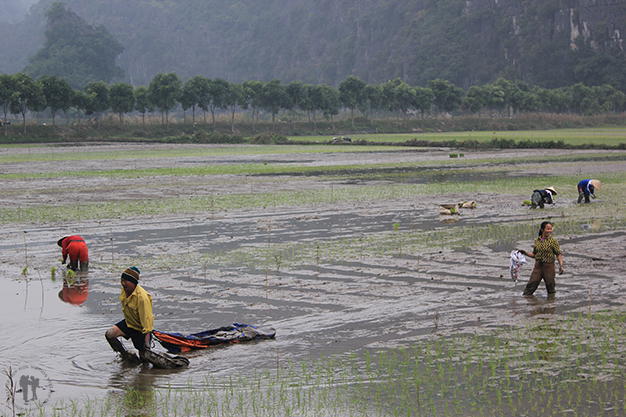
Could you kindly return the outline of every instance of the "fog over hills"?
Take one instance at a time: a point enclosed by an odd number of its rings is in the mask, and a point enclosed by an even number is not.
[[[490,82],[499,77],[518,78],[533,84],[551,88],[582,82],[592,86],[608,82],[626,91],[624,43],[622,37],[626,30],[626,0],[332,0],[239,0],[227,1],[205,0],[65,0],[66,6],[93,25],[104,25],[125,49],[116,62],[124,71],[122,81],[145,86],[156,73],[174,71],[185,80],[194,75],[222,78],[232,82],[279,79],[285,83],[296,80],[314,84],[323,83],[335,86],[349,75],[355,75],[367,82],[379,84],[397,77],[412,85],[423,85],[434,78],[444,78],[463,88]],[[16,18],[29,6],[27,2],[0,0],[0,6],[7,17],[0,20],[0,72],[20,72],[43,44],[46,27],[44,13],[53,1],[42,0],[32,5],[25,19]]]
[[[22,21],[25,17],[28,12],[29,7],[37,1],[35,0],[0,0],[0,22],[6,22],[13,23]]]

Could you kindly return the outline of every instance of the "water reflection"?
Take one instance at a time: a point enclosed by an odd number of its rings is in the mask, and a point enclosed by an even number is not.
[[[453,218],[446,216],[440,216],[439,219],[440,222],[446,224],[456,223],[458,220],[458,218]]]
[[[58,294],[60,300],[72,305],[82,305],[87,299],[89,292],[89,281],[85,273],[72,278],[64,277],[63,280],[63,287]]]
[[[117,390],[109,392],[114,404],[122,404],[124,415],[136,417],[153,416],[155,411],[154,396],[154,387],[158,374],[154,373],[149,364],[144,364],[138,367],[121,362],[119,368],[111,374],[108,386],[123,388],[119,391]]]
[[[552,315],[555,314],[556,307],[554,294],[549,294],[547,298],[544,300],[537,299],[534,295],[525,296],[524,298],[528,301],[529,305],[533,307],[530,311],[530,315],[533,316],[548,314]]]

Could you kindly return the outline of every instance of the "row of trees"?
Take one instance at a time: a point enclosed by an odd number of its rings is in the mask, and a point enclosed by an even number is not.
[[[55,129],[55,120],[60,110],[64,112],[69,121],[70,110],[74,110],[80,119],[82,114],[94,117],[99,124],[101,115],[109,110],[118,115],[121,124],[126,113],[137,112],[141,114],[144,125],[146,112],[160,111],[162,122],[169,125],[169,113],[178,107],[184,112],[191,111],[193,124],[196,122],[196,112],[202,110],[206,124],[207,113],[211,113],[214,128],[216,111],[229,110],[233,132],[236,110],[241,109],[252,109],[253,123],[257,121],[260,110],[268,111],[274,123],[276,114],[283,110],[305,112],[316,128],[317,115],[321,114],[332,121],[342,107],[350,111],[353,128],[355,111],[359,111],[373,123],[374,114],[381,111],[392,112],[403,118],[414,112],[424,118],[426,114],[446,112],[450,114],[463,109],[479,116],[486,109],[511,116],[523,112],[549,111],[558,113],[577,112],[582,114],[622,111],[626,103],[626,95],[610,86],[588,87],[580,83],[573,86],[555,89],[545,89],[522,82],[499,79],[492,84],[470,87],[467,92],[445,80],[437,79],[428,82],[426,87],[412,87],[398,78],[379,85],[369,84],[352,75],[343,80],[336,89],[324,84],[312,85],[296,81],[285,84],[276,79],[267,83],[260,81],[245,81],[241,84],[231,83],[220,78],[210,79],[200,75],[192,77],[185,83],[174,73],[159,73],[146,86],[135,87],[125,83],[117,83],[110,86],[101,81],[88,83],[82,90],[73,89],[66,80],[53,76],[42,76],[36,80],[24,73],[0,75],[0,103],[5,121],[8,113],[22,116],[25,130],[27,111],[39,113],[49,108]]]

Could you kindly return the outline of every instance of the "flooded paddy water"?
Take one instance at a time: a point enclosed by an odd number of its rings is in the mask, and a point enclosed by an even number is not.
[[[607,310],[623,311],[626,268],[624,203],[626,155],[619,152],[543,150],[472,152],[452,162],[448,151],[423,149],[344,152],[272,153],[271,146],[258,153],[246,151],[201,154],[210,146],[104,145],[57,148],[2,148],[0,170],[4,175],[0,203],[4,221],[0,235],[0,309],[3,319],[2,366],[46,375],[49,400],[46,406],[79,398],[116,402],[130,391],[149,392],[154,389],[192,391],[208,381],[290,371],[310,360],[416,348],[423,342],[546,323]],[[155,330],[189,334],[237,322],[275,328],[276,340],[228,345],[186,353],[190,367],[176,370],[158,370],[146,365],[133,367],[121,362],[105,341],[104,331],[123,317],[119,300],[121,271],[134,264],[141,270],[141,284],[154,298]],[[514,247],[529,250],[542,220],[553,220],[566,264],[564,274],[557,277],[557,296],[547,300],[543,284],[532,299],[520,296],[533,264],[522,267],[517,285],[509,274],[509,254]],[[89,246],[90,272],[67,279],[56,241],[67,234],[80,234]],[[239,164],[303,168],[298,173],[222,174],[174,173],[173,168]],[[554,184],[559,192],[554,206],[532,211],[520,204],[537,188]],[[604,187],[590,205],[576,205],[576,178],[601,178]],[[478,206],[455,216],[440,216],[439,205],[473,200]],[[119,213],[156,202],[180,201],[181,209],[149,209],[143,215]],[[29,215],[39,209],[37,221],[6,220]],[[44,217],[58,209],[76,218]],[[150,148],[163,153],[124,157]],[[167,156],[168,151],[189,149],[190,155]],[[323,411],[317,415],[347,415],[352,413]],[[124,170],[124,175],[106,176],[108,170]],[[139,174],[145,169],[162,169],[161,173]],[[366,407],[366,415],[386,414]],[[241,195],[256,202],[240,203]],[[186,207],[200,202],[202,209]],[[71,154],[89,154],[81,159]]]

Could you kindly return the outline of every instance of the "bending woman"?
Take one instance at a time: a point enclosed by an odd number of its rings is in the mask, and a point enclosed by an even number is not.
[[[539,236],[535,241],[533,248],[533,253],[528,253],[522,250],[521,253],[536,260],[535,265],[523,294],[525,296],[530,296],[536,291],[542,279],[545,281],[546,289],[549,295],[556,293],[555,284],[555,256],[559,263],[559,275],[563,274],[563,261],[559,244],[551,235],[553,230],[552,222],[545,221],[540,225]]]

